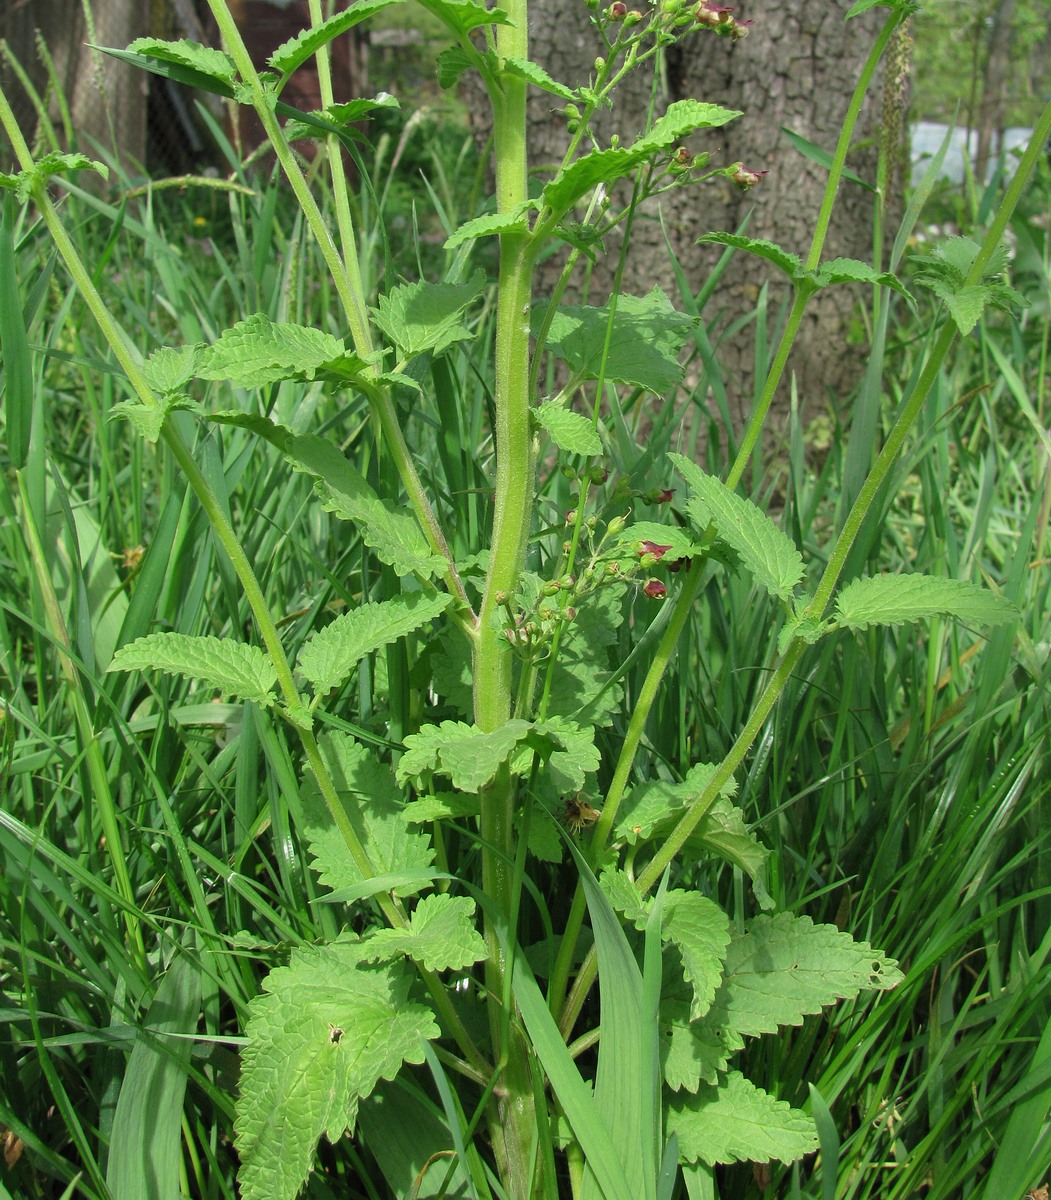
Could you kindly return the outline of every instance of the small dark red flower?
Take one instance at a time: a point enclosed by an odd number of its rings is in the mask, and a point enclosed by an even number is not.
[[[689,569],[692,561],[690,557],[682,557],[671,561],[667,564],[668,570],[674,574],[684,569]]]
[[[695,18],[699,23],[714,27],[731,23],[733,20],[731,7],[708,3],[707,0],[702,0],[695,10]]]
[[[655,579],[650,579],[644,586],[643,590],[646,596],[652,599],[664,599],[667,594],[667,589],[664,583]]]
[[[655,555],[655,560],[659,560],[671,547],[670,545],[663,545],[647,540],[639,542],[638,551],[640,557],[647,555]]]
[[[672,499],[675,492],[674,488],[661,489],[657,499],[657,503],[669,503]]]
[[[747,168],[742,164],[738,164],[729,177],[743,190],[748,190],[755,187],[769,171],[763,170],[758,170]]]

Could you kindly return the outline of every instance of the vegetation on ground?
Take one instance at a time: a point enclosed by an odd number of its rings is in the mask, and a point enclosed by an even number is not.
[[[270,122],[287,176],[246,171],[213,121],[229,175],[144,193],[119,174],[103,193],[81,186],[58,145],[29,149],[6,191],[0,239],[4,473],[0,502],[0,1115],[6,1142],[0,1197],[135,1197],[676,1196],[1020,1200],[1044,1182],[1051,1157],[1049,630],[1051,174],[1036,145],[1013,179],[948,195],[924,178],[882,264],[821,261],[822,213],[807,262],[736,233],[712,231],[727,254],[758,253],[793,280],[795,304],[777,315],[758,300],[760,406],[744,432],[726,421],[728,388],[703,320],[712,285],[562,308],[530,297],[506,267],[553,248],[583,261],[623,213],[586,200],[620,175],[651,192],[745,169],[680,156],[681,135],[725,119],[714,104],[656,119],[636,143],[570,155],[538,201],[504,191],[486,211],[483,170],[466,138],[377,131],[348,188],[338,152],[304,171],[277,127],[271,91],[234,55],[236,87]],[[870,367],[857,396],[825,415],[796,404],[783,447],[764,446],[761,423],[811,291],[824,285],[857,287]],[[662,27],[595,10],[607,55],[588,92],[544,79],[502,24],[485,54],[461,26],[485,12],[466,0],[428,2],[459,38],[443,70],[478,69],[506,104],[497,123],[498,171],[525,180],[508,115],[529,81],[557,91],[577,129],[618,63],[659,43]],[[187,66],[235,91],[222,62],[152,44],[137,50],[156,70]],[[278,56],[279,71],[327,44],[318,31]]]

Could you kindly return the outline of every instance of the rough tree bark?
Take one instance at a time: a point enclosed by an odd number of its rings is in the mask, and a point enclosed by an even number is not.
[[[985,180],[989,171],[990,161],[1002,148],[1007,102],[1008,79],[1012,64],[1012,28],[1017,0],[1003,0],[992,17],[988,41],[988,50],[982,86],[981,103],[978,118],[978,137],[975,161],[975,175],[980,180]]]
[[[696,136],[689,149],[714,152],[713,166],[738,162],[770,172],[757,189],[743,193],[727,180],[674,192],[662,200],[662,215],[676,254],[696,294],[719,258],[719,247],[696,245],[696,237],[707,231],[735,231],[750,212],[748,235],[772,239],[794,253],[806,256],[827,173],[797,151],[781,131],[782,125],[830,153],[834,149],[861,66],[883,21],[879,8],[845,22],[850,0],[818,4],[770,5],[734,12],[740,18],[756,18],[749,37],[736,43],[696,31],[666,54],[657,97],[657,114],[678,98],[693,97],[743,111],[744,115],[726,127]],[[827,288],[812,308],[791,364],[802,400],[811,416],[846,397],[864,365],[865,345],[847,348],[846,334],[856,311],[857,289]],[[531,11],[531,57],[571,86],[586,77],[599,46],[582,0],[536,0]],[[872,254],[874,194],[855,183],[844,182],[823,257],[850,256],[868,260]],[[704,314],[714,337],[754,306],[762,281],[772,278],[769,266],[752,256],[737,254]],[[648,290],[657,281],[674,296],[676,286],[658,221],[636,223],[624,290]],[[749,327],[722,344],[719,354],[737,424],[745,420],[752,401],[753,330]],[[653,81],[640,75],[626,83],[614,110],[599,123],[601,140],[616,132],[626,142],[642,128]],[[883,96],[878,88],[866,101],[848,164],[864,181],[875,184]],[[557,161],[565,144],[565,122],[553,112],[554,98],[535,93],[531,100],[531,137],[537,166]],[[617,247],[609,245],[605,272],[596,272],[591,302],[605,302]],[[771,280],[771,314],[786,290]],[[904,95],[898,94],[896,109],[903,112]],[[788,404],[786,383],[780,409]]]
[[[145,152],[147,76],[90,49],[87,44],[122,47],[148,31],[149,0],[102,0],[91,5],[92,22],[87,21],[82,0],[10,0],[0,10],[0,33],[41,97],[49,94],[48,74],[37,50],[36,37],[41,38],[52,56],[58,85],[68,101],[73,125],[80,140],[80,148],[90,155],[94,150],[92,140],[121,157],[130,167],[142,163]],[[37,117],[32,101],[17,82],[9,62],[0,62],[0,74],[22,129],[32,143]],[[53,99],[48,107],[52,121],[59,122],[59,110]]]

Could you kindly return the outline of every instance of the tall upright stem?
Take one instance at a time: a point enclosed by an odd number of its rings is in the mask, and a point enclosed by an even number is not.
[[[535,451],[530,414],[529,375],[529,315],[533,266],[528,233],[507,233],[501,236],[495,368],[495,405],[496,485],[489,569],[475,638],[473,668],[475,722],[482,730],[491,731],[509,720],[512,696],[512,658],[500,621],[501,602],[516,591],[525,561],[534,503]],[[509,999],[507,951],[498,934],[498,921],[508,941],[513,941],[515,851],[513,821],[516,790],[514,777],[504,768],[482,796],[483,886],[498,908],[499,918],[486,917],[487,981],[494,1048],[500,1047],[503,1071],[497,1104],[491,1113],[490,1127],[508,1194],[518,1200],[545,1194],[545,1184],[535,1177],[536,1115],[529,1059],[525,1041],[497,998]],[[527,199],[526,120],[526,82],[504,74],[492,88],[497,210],[508,214]],[[528,59],[527,0],[513,0],[505,6],[512,23],[497,27],[497,51],[500,58]]]

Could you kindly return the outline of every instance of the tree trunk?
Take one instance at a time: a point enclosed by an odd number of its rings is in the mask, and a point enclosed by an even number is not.
[[[47,70],[36,48],[39,35],[53,59],[57,85],[67,100],[80,149],[91,156],[98,152],[93,142],[133,171],[142,164],[145,152],[147,76],[89,48],[88,44],[121,48],[148,32],[149,0],[96,0],[91,6],[92,21],[86,19],[82,0],[17,0],[0,14],[0,37],[5,39],[40,97],[49,96],[48,115],[57,124],[60,114],[49,84]],[[31,98],[17,82],[8,62],[0,65],[3,87],[10,98],[20,125],[31,144],[38,127],[38,114]]]
[[[975,172],[977,180],[985,182],[993,154],[1002,152],[1006,109],[1008,73],[1011,66],[1012,28],[1017,0],[1003,0],[992,19],[982,90],[981,104],[977,122],[978,128],[977,149],[975,159]]]
[[[713,152],[713,167],[743,161],[748,168],[770,172],[754,191],[742,192],[726,179],[670,193],[662,199],[660,215],[693,293],[698,293],[719,257],[720,247],[696,245],[696,237],[708,231],[735,231],[747,217],[749,236],[769,239],[802,256],[807,254],[828,173],[801,154],[781,131],[782,125],[826,152],[833,152],[858,75],[883,21],[878,8],[846,22],[849,0],[820,4],[765,6],[745,40],[735,42],[696,31],[666,53],[658,97],[657,115],[675,100],[691,97],[743,111],[744,115],[724,128],[695,135],[690,150]],[[810,309],[789,370],[795,373],[801,400],[811,415],[843,402],[864,367],[865,347],[857,337],[851,350],[847,341],[860,296],[856,288],[841,286],[822,291]],[[585,79],[600,45],[580,0],[540,0],[532,9],[531,56],[571,87]],[[765,262],[737,252],[703,315],[714,341],[755,306],[763,282],[769,280],[771,321],[788,289]],[[843,182],[823,257],[845,256],[872,259],[875,194],[853,182]],[[636,221],[625,279],[625,291],[648,291],[657,281],[674,297],[677,289],[659,221]],[[719,356],[738,427],[747,417],[753,397],[755,326],[749,326],[722,340]],[[628,80],[598,127],[603,145],[611,132],[627,142],[643,128],[653,80],[642,73]],[[553,113],[557,100],[535,92],[531,99],[531,145],[537,167],[557,162],[566,141],[564,120]],[[882,99],[877,90],[866,101],[847,165],[868,184],[875,186]],[[593,275],[591,302],[605,303],[619,247],[608,243],[606,265]],[[889,95],[899,117],[906,104],[901,70]],[[788,381],[778,402],[787,411]]]

